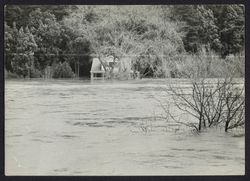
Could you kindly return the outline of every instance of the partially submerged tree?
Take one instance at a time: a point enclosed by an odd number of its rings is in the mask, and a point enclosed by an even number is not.
[[[225,114],[223,118],[223,119],[225,126],[225,132],[226,132],[230,129],[231,129],[243,126],[245,125],[245,103],[244,88],[242,88],[238,86],[234,83],[230,83],[232,84],[228,84],[225,86],[225,90],[223,91],[224,95],[223,94],[225,101],[224,99],[225,105]]]
[[[223,79],[216,82],[203,79],[198,79],[192,82],[188,93],[187,90],[183,91],[183,88],[174,87],[170,87],[170,92],[173,94],[174,104],[181,112],[191,116],[197,121],[191,122],[186,121],[188,120],[180,120],[178,117],[181,115],[174,116],[169,110],[166,106],[161,105],[166,112],[175,122],[191,127],[195,128],[195,130],[199,132],[203,129],[224,124],[223,125],[226,133],[230,129],[244,126],[245,122],[245,105],[244,86],[234,83],[232,79]]]

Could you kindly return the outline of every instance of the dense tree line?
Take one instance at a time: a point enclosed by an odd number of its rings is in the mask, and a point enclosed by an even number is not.
[[[195,5],[191,6],[183,5],[177,6],[172,6],[172,19],[176,21],[182,21],[186,24],[182,26],[183,32],[186,33],[183,39],[184,44],[187,51],[195,53],[203,45],[207,46],[220,54],[225,57],[230,54],[236,54],[244,50],[244,31],[245,27],[244,10],[244,5],[215,5],[201,6]]]
[[[54,77],[71,77],[75,75],[79,76],[80,66],[90,64],[89,60],[91,55],[98,56],[101,60],[107,55],[112,55],[116,58],[120,59],[130,57],[132,69],[139,71],[141,75],[158,77],[175,76],[179,73],[174,73],[177,66],[176,62],[181,61],[187,62],[183,57],[190,55],[200,54],[200,50],[213,51],[217,55],[224,59],[231,54],[236,55],[244,52],[244,28],[245,30],[244,6],[238,5],[200,5],[152,6],[40,6],[36,5],[28,6],[22,5],[18,6],[10,5],[5,7],[5,67],[7,72],[14,73],[19,76],[28,77],[40,77],[44,75],[48,66],[54,67]]]

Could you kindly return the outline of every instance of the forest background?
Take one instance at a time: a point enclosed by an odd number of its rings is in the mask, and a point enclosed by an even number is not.
[[[47,77],[48,67],[53,78],[71,78],[88,77],[91,66],[92,57],[97,57],[101,60],[107,56],[111,55],[119,60],[125,58],[130,62],[131,70],[139,72],[141,77],[162,78],[172,77],[177,78],[191,78],[198,77],[202,78],[225,77],[244,77],[245,21],[245,11],[243,5],[172,5],[142,6],[86,6],[64,5],[59,6],[47,5],[6,5],[5,10],[5,78],[41,78]]]

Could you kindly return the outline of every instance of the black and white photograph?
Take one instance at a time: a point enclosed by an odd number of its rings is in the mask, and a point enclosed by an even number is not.
[[[245,6],[241,4],[118,5],[30,5],[6,4],[4,8],[4,139],[4,171],[6,176],[173,176],[245,175]]]

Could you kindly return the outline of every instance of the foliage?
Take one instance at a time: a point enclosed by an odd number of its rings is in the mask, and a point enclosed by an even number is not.
[[[241,5],[206,5],[208,6],[200,5],[182,5],[178,6],[172,6],[172,16],[170,16],[173,20],[178,22],[182,21],[185,23],[182,27],[181,31],[185,32],[185,36],[183,38],[185,48],[188,52],[197,53],[202,46],[210,48],[214,51],[221,54],[224,57],[230,54],[236,54],[244,50],[244,7]]]
[[[231,5],[226,7],[223,13],[225,17],[222,24],[223,29],[221,31],[221,39],[223,46],[223,55],[225,56],[229,54],[234,54],[243,50],[244,48],[244,33],[245,25],[244,27],[245,22],[244,17],[244,7],[239,6],[235,5]]]
[[[158,6],[68,6],[64,5],[60,6],[34,5],[7,5],[5,8],[5,48],[6,52],[5,61],[5,66],[8,71],[15,72],[23,76],[31,75],[30,69],[44,74],[46,67],[62,62],[66,62],[70,65],[77,76],[79,76],[81,66],[90,66],[89,60],[91,56],[97,56],[105,66],[104,60],[106,56],[112,55],[119,60],[126,59],[134,72],[139,72],[142,77],[192,77],[193,75],[186,70],[205,72],[208,77],[214,77],[219,76],[224,73],[217,73],[234,70],[234,75],[239,76],[244,76],[244,71],[241,67],[245,64],[239,54],[244,51],[244,7],[240,5],[186,5],[166,6],[162,5]],[[20,28],[28,28],[26,35],[20,36]],[[22,43],[23,36],[29,37],[30,45],[24,45],[28,42]],[[30,53],[22,47],[32,46],[36,44]],[[19,54],[19,57],[13,56]]]
[[[14,54],[16,51],[16,43],[18,32],[18,28],[17,30],[16,25],[17,24],[13,23],[13,28],[9,27],[6,22],[5,25],[5,40],[4,44],[5,48],[5,68],[9,71],[13,72],[12,64],[12,60],[14,56],[13,52]]]
[[[5,68],[5,74],[4,75],[5,79],[19,78],[21,78],[15,73],[11,73],[13,72],[7,71]]]
[[[209,9],[204,8],[204,6],[197,6],[192,8],[191,17],[189,14],[189,18],[185,19],[187,20],[187,25],[186,29],[187,33],[184,39],[184,43],[187,50],[193,52],[193,53],[197,52],[201,48],[200,46],[204,45],[212,48],[215,50],[219,51],[220,49],[220,45],[218,28],[215,23],[215,17],[213,16],[213,12]]]
[[[64,17],[69,15],[72,11],[77,9],[78,8],[74,5],[29,5],[6,5],[5,8],[5,19],[6,23],[10,26],[12,26],[13,22],[16,22],[17,26],[17,28],[24,27],[26,27],[29,23],[29,14],[37,9],[39,9],[43,12],[48,12],[55,15],[56,19],[60,22],[63,18]]]
[[[116,11],[112,11],[112,13],[104,16],[101,21],[97,19],[97,24],[90,23],[86,23],[86,25],[81,27],[82,31],[81,33],[90,43],[92,52],[98,56],[102,60],[105,56],[110,55],[114,56],[116,58],[121,59],[127,56],[133,63],[133,69],[140,72],[142,75],[150,73],[151,71],[151,76],[165,76],[165,70],[160,70],[162,65],[168,60],[164,57],[173,56],[184,50],[182,46],[181,38],[175,30],[174,25],[169,22],[165,22],[157,16],[151,16],[151,19],[146,14],[154,10],[150,9],[145,9],[148,11],[139,13],[134,9],[130,7],[124,7],[123,9],[119,9],[119,13]],[[81,18],[77,21],[86,22],[83,17]],[[73,28],[80,32],[79,28]],[[79,27],[79,22],[75,24]],[[159,73],[152,73],[156,71]],[[78,18],[80,16],[74,16]]]
[[[245,57],[240,54],[234,55],[229,55],[225,58],[221,58],[221,56],[211,50],[206,50],[206,48],[201,48],[201,50],[195,54],[184,54],[177,56],[175,61],[172,61],[172,68],[171,66],[172,77],[181,78],[216,78],[221,77],[219,78],[226,77],[244,77],[245,73],[244,71],[245,69],[244,58]]]
[[[29,19],[29,13],[33,10],[35,10],[30,6],[24,6],[10,5],[6,5],[5,8],[5,21],[8,26],[12,26],[15,21],[15,25],[18,29],[22,27],[26,27],[28,23]]]
[[[73,78],[74,76],[74,74],[71,68],[67,62],[62,62],[64,63],[59,62],[61,63],[54,65],[53,69],[54,69],[52,77],[55,78]]]
[[[29,16],[30,16],[29,26],[31,30],[31,31],[34,35],[35,40],[38,45],[38,49],[35,53],[36,66],[41,70],[45,70],[46,66],[50,65],[54,62],[57,62],[59,53],[60,50],[58,46],[60,43],[60,36],[61,32],[60,29],[60,25],[56,20],[55,16],[54,15],[47,12],[42,13],[40,9],[36,9],[36,10],[31,12]]]
[[[39,70],[34,68],[33,66],[30,71],[30,78],[41,78],[42,76],[41,70],[40,72]]]
[[[9,70],[12,70],[20,76],[21,76],[25,77],[29,75],[30,77],[30,71],[32,67],[34,64],[34,57],[33,55],[37,48],[37,45],[32,34],[31,33],[28,27],[25,28],[25,30],[21,27],[18,31],[14,24],[14,27],[12,31],[6,32],[5,36],[6,40],[6,45],[5,43],[6,51],[6,64],[12,68]],[[8,25],[7,28],[9,28]]]

